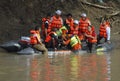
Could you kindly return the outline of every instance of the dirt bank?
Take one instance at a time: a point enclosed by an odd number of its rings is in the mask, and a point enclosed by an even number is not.
[[[6,41],[12,40],[16,40],[17,39],[21,37],[19,36],[25,36],[29,35],[29,30],[33,28],[34,28],[35,25],[40,25],[41,23],[41,18],[45,16],[46,13],[50,12],[54,14],[54,11],[58,9],[62,10],[63,13],[62,16],[65,17],[65,14],[70,12],[71,13],[73,14],[74,19],[78,19],[80,18],[80,14],[83,12],[87,13],[87,14],[90,19],[92,23],[96,28],[97,32],[99,27],[100,21],[101,18],[107,16],[111,22],[112,24],[112,29],[111,38],[112,42],[114,42],[116,46],[116,48],[120,48],[120,42],[119,44],[120,38],[120,27],[119,29],[120,23],[120,12],[119,14],[120,9],[119,9],[120,7],[119,2],[118,2],[114,0],[113,1],[111,0],[108,1],[106,0],[106,2],[102,4],[96,3],[95,4],[93,0],[89,0],[89,1],[90,2],[83,2],[88,0],[54,0],[51,2],[51,0],[1,0],[0,3],[0,39],[0,43],[2,43]],[[111,14],[113,15],[110,15]]]

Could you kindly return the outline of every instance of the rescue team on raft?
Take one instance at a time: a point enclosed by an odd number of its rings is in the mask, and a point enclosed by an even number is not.
[[[49,48],[56,50],[63,47],[64,48],[69,49],[73,51],[77,51],[81,49],[82,49],[82,43],[84,40],[87,44],[88,52],[90,52],[91,54],[94,45],[97,44],[99,44],[101,39],[104,38],[106,43],[107,42],[110,43],[110,22],[106,20],[103,21],[100,25],[99,33],[97,36],[95,29],[96,28],[92,25],[91,24],[90,20],[87,16],[86,13],[82,13],[79,22],[78,20],[74,20],[71,13],[68,13],[66,16],[66,18],[64,22],[61,16],[62,11],[58,10],[56,12],[55,10],[55,15],[51,16],[49,13],[45,18],[42,18],[42,27],[36,26],[35,29],[31,30],[30,32],[31,34],[30,39],[30,43],[32,46],[34,48],[38,50],[43,52],[43,54],[45,54],[47,53]],[[42,38],[43,40],[43,41],[41,40]],[[41,31],[41,35],[40,33]]]

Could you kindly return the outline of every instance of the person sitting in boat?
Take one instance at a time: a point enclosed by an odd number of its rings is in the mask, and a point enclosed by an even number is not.
[[[56,50],[57,48],[56,49],[57,45],[56,43],[57,43],[58,38],[57,34],[53,31],[52,31],[49,33],[48,34],[46,37],[45,42],[45,46],[49,49],[51,49]]]
[[[63,35],[64,37],[65,32],[67,32],[67,30],[66,26],[62,26],[59,30],[55,31],[57,30],[52,30],[47,36],[45,40],[45,44],[47,48],[49,48],[58,49],[58,45],[61,43],[62,39]]]
[[[95,49],[95,45],[97,41],[97,36],[94,30],[93,31],[93,26],[89,25],[91,26],[88,26],[88,29],[85,33],[87,43],[88,51],[88,52],[92,53],[93,49]]]
[[[68,39],[63,41],[63,44],[69,46],[71,50],[75,52],[80,50],[81,48],[81,42],[78,36],[76,35],[74,35],[68,34]]]
[[[36,26],[35,29],[30,31],[31,34],[30,39],[30,43],[32,46],[34,48],[40,51],[44,54],[47,54],[48,52],[48,51],[43,43],[42,43],[40,35],[40,30],[39,26]]]

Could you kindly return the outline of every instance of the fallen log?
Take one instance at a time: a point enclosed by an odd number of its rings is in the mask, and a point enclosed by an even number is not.
[[[111,13],[107,14],[106,14],[102,16],[95,18],[98,19],[100,20],[101,23],[102,21],[107,19],[108,21],[111,17],[112,20],[112,17],[120,14],[120,11],[114,11],[110,14]]]
[[[114,35],[119,34],[120,34],[120,31],[113,33]]]
[[[115,16],[119,14],[120,14],[120,11],[113,11],[113,13],[109,14],[106,15],[110,17],[112,16]]]
[[[108,7],[96,4],[91,3],[86,1],[83,1],[81,0],[81,3],[89,5],[95,7],[103,9],[111,9],[113,7]]]
[[[111,23],[112,28],[117,21],[119,24],[120,20],[116,20]],[[119,33],[120,35],[120,30]]]

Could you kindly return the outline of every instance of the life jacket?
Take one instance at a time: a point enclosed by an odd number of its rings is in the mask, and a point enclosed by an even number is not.
[[[81,49],[81,42],[78,36],[76,35],[74,35],[70,40],[70,45],[72,48],[72,50],[77,50]]]
[[[55,17],[57,16],[53,16],[52,19],[51,24],[51,28],[59,28],[57,29],[61,28],[63,23],[62,22],[62,18],[61,17],[57,18]]]
[[[101,23],[99,33],[100,37],[102,37],[106,38],[107,36],[106,29],[107,25],[104,25],[104,27]]]
[[[95,39],[88,37],[87,36],[87,41],[91,43],[96,43],[97,42],[96,33],[93,31],[86,31],[86,34],[89,35],[93,36],[94,38]]]
[[[80,22],[79,25],[79,27],[82,33],[85,33],[87,29],[87,28],[90,24],[90,22],[88,18],[87,18],[84,20],[81,18],[79,22]]]
[[[50,24],[50,19],[46,18],[42,18],[42,29],[46,28],[45,27],[45,22],[48,21],[49,26]]]
[[[58,30],[57,29],[56,34],[59,36],[61,36],[63,31],[61,30],[66,30],[67,32],[67,28],[64,26],[63,26]]]
[[[71,27],[70,30],[70,34],[77,35],[78,35],[79,31],[78,33],[79,27],[79,26],[75,27]]]
[[[95,31],[95,27],[93,25],[92,27],[92,31]]]
[[[79,44],[77,43],[81,44],[81,42],[78,36],[76,35],[75,35],[71,37],[70,42],[71,47],[73,47],[77,44]]]
[[[32,30],[29,32],[31,33],[30,40],[30,44],[34,45],[32,44],[38,44],[38,41],[40,41],[40,35],[38,31]]]
[[[78,36],[80,40],[84,40],[85,39],[85,35],[80,32],[79,31]]]
[[[71,27],[73,27],[74,23],[73,25],[74,21],[73,19],[69,20],[67,19],[65,20],[66,24],[67,24]]]
[[[54,34],[56,36],[58,35],[54,32],[50,32],[47,36],[45,40],[46,43],[50,42],[52,38],[51,35],[52,34]]]
[[[48,22],[48,28],[47,29],[51,28],[50,27],[50,19],[46,18],[42,18],[42,33],[44,36],[45,32],[45,23]],[[47,32],[48,32],[48,31],[47,30]]]
[[[72,50],[80,50],[81,49],[81,45],[78,43],[74,46],[73,46]]]
[[[52,38],[49,33],[46,37],[45,42],[48,43],[51,39]]]

